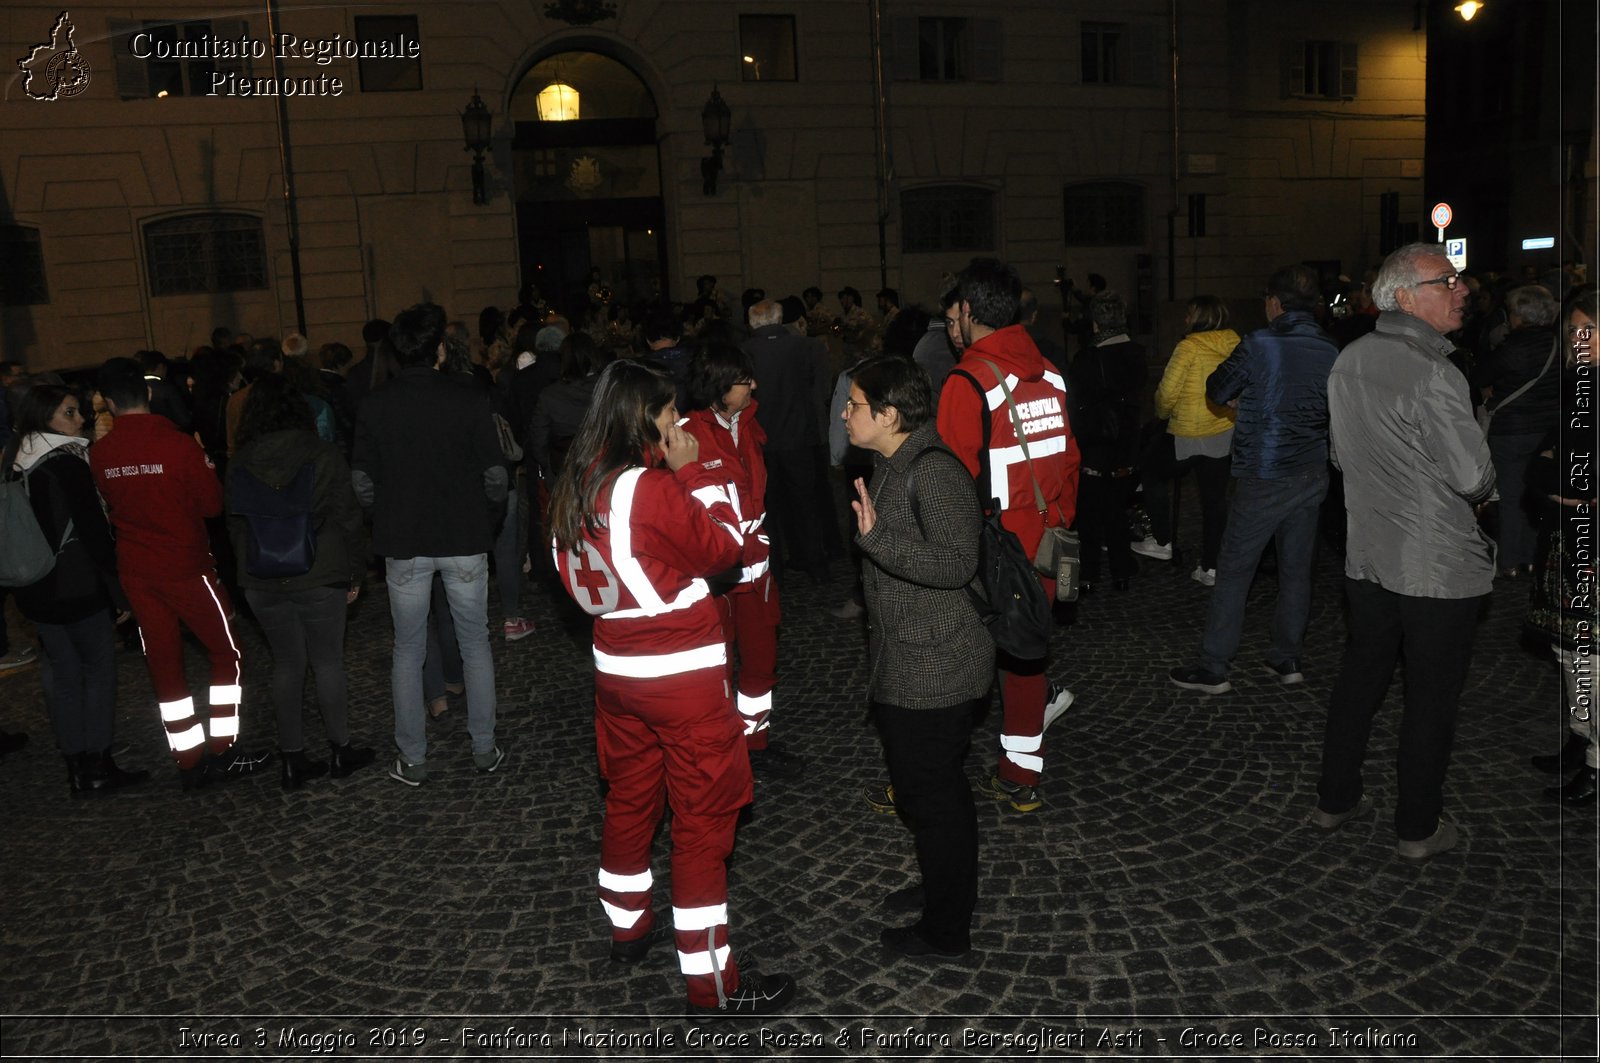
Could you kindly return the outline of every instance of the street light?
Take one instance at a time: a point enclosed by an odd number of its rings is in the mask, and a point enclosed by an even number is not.
[[[536,97],[536,106],[540,121],[568,121],[580,119],[580,95],[576,89],[557,79],[538,93]]]
[[[1463,2],[1456,5],[1454,9],[1464,20],[1470,22],[1474,17],[1485,5],[1479,0],[1463,0]]]
[[[717,177],[722,168],[723,150],[729,139],[731,112],[721,96],[718,88],[714,85],[713,91],[702,111],[701,116],[705,140],[712,148],[712,154],[701,161],[704,195],[711,196],[716,194]]]
[[[488,201],[485,183],[484,154],[491,145],[492,116],[475,88],[474,96],[461,116],[465,150],[475,153],[472,171],[473,201],[474,205],[485,205]]]

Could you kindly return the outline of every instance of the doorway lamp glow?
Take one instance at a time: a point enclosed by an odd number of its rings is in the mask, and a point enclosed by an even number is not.
[[[1474,16],[1486,5],[1478,0],[1465,0],[1455,6],[1454,10],[1466,21],[1470,22]]]
[[[723,150],[729,139],[731,112],[721,96],[718,88],[714,85],[711,95],[703,109],[701,115],[705,141],[712,147],[712,154],[701,160],[703,183],[703,195],[712,196],[716,194],[717,178],[722,169]]]
[[[491,145],[492,127],[492,116],[475,88],[474,95],[461,116],[465,150],[475,153],[472,171],[473,205],[483,205],[488,203],[484,165],[484,154]]]
[[[580,95],[576,89],[558,79],[539,92],[536,97],[536,105],[540,121],[569,121],[578,120],[580,116]]]

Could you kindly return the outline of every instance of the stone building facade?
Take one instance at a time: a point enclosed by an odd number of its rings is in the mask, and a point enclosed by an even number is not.
[[[1421,220],[1425,36],[1387,0],[1281,3],[1264,0],[1017,0],[1004,6],[940,0],[458,0],[342,7],[282,1],[269,28],[267,6],[168,1],[155,4],[6,5],[0,28],[16,67],[0,105],[0,258],[4,258],[0,356],[39,367],[84,365],[147,346],[184,354],[221,325],[262,337],[305,327],[312,343],[357,340],[362,322],[427,298],[470,320],[483,305],[510,306],[526,281],[554,295],[581,288],[591,266],[626,295],[692,299],[696,275],[716,274],[724,291],[860,288],[897,287],[908,300],[931,300],[941,274],[984,252],[1016,262],[1049,313],[1062,302],[1055,281],[1099,273],[1130,296],[1142,332],[1170,333],[1174,305],[1203,290],[1253,306],[1262,277],[1280,262],[1305,259],[1354,277]],[[476,95],[487,107],[490,132],[478,195],[461,116]],[[728,108],[728,141],[711,189],[703,114],[714,91]],[[576,121],[540,121],[537,96],[557,81],[579,97]]]

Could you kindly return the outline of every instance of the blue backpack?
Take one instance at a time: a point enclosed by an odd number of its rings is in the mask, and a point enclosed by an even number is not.
[[[308,460],[284,487],[276,489],[236,462],[229,469],[231,511],[246,520],[245,550],[242,562],[245,573],[257,579],[284,579],[305,575],[313,567],[316,556],[316,531],[312,512],[315,466]]]

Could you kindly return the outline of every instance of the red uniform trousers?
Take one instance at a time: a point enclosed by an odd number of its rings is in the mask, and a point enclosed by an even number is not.
[[[672,902],[677,952],[691,1004],[716,1005],[739,985],[738,969],[728,944],[726,861],[733,848],[738,811],[752,800],[752,776],[739,722],[732,709],[724,673],[719,667],[648,680],[596,673],[596,734],[600,772],[609,784],[602,835],[598,894],[611,922],[615,941],[635,940],[648,934],[656,922],[652,908],[651,842],[668,799],[672,803]]]
[[[1045,672],[1046,660],[1026,662],[1000,654],[998,658],[1003,709],[1003,717],[997,773],[1000,778],[1009,782],[1030,786],[1037,784],[1043,765],[1044,714],[1048,682]],[[1056,580],[1039,576],[1048,601],[1055,602]]]
[[[744,584],[718,599],[727,640],[730,684],[737,677],[735,704],[749,749],[767,749],[777,655],[777,628],[781,617],[777,587],[770,574],[763,574],[751,583]],[[735,674],[734,659],[737,654],[738,664]]]
[[[125,570],[120,579],[138,625],[146,660],[172,754],[181,769],[196,766],[206,752],[221,753],[233,744],[239,734],[240,654],[229,622],[232,606],[214,571],[178,579],[148,579]],[[211,681],[208,693],[209,724],[202,727],[184,673],[181,623],[189,628],[207,649],[211,667]]]

